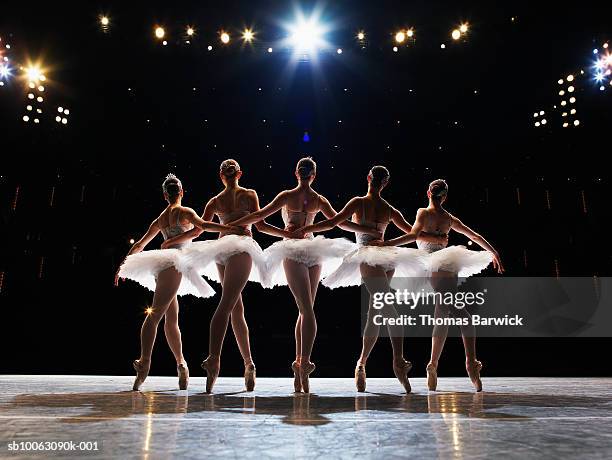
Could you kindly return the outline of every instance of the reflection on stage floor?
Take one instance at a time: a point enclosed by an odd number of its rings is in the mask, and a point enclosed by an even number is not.
[[[485,392],[474,393],[467,379],[441,378],[438,392],[428,392],[423,379],[411,379],[414,393],[405,396],[394,379],[368,379],[368,393],[355,393],[353,379],[312,379],[313,394],[293,394],[291,378],[258,378],[255,392],[244,392],[242,379],[220,377],[213,395],[203,393],[204,378],[192,378],[189,392],[176,390],[176,378],[149,377],[141,392],[130,392],[132,377],[76,376],[0,376],[0,457],[30,457],[31,453],[8,452],[8,443],[24,441],[97,441],[99,450],[82,455],[93,458],[136,456],[155,458],[171,456],[253,458],[375,457],[476,458],[499,456],[519,458],[553,457],[612,458],[612,379],[484,378]]]

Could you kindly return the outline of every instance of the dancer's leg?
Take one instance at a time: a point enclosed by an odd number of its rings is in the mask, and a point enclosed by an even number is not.
[[[381,309],[377,310],[373,308],[372,300],[370,300],[366,329],[364,333],[362,351],[356,370],[356,383],[359,391],[365,391],[365,365],[373,347],[378,338],[379,328],[373,323],[372,318],[375,314],[381,314],[385,318],[399,318],[394,305],[385,304]],[[403,327],[387,325],[393,351],[393,368],[396,376],[407,392],[412,391],[407,375],[412,366],[403,357]],[[393,276],[393,271],[386,272],[383,268],[370,266],[363,263],[360,268],[363,281],[370,295],[370,299],[376,293],[386,293],[391,291],[390,282]]]
[[[312,287],[310,276],[310,269],[305,265],[289,259],[284,259],[283,264],[289,287],[295,299],[299,312],[298,324],[296,324],[296,360],[292,365],[295,375],[294,387],[297,392],[302,388],[305,392],[309,392],[309,374],[313,371],[315,366],[310,360],[317,329],[316,319],[313,308]],[[316,268],[313,273],[315,275],[319,272]],[[298,348],[297,339],[299,338],[300,343]]]
[[[185,360],[182,351],[182,345],[181,334],[178,321],[179,307],[177,296],[175,296],[171,301],[164,317],[164,331],[169,346],[175,358],[177,365],[185,363]]]
[[[221,298],[217,308],[211,320],[210,326],[209,355],[203,364],[208,374],[206,386],[207,392],[211,391],[219,372],[219,364],[221,351],[224,339],[231,314],[242,291],[248,280],[252,264],[252,260],[249,254],[245,253],[241,253],[228,258],[225,267]]]
[[[250,348],[249,331],[247,323],[244,314],[244,307],[242,299],[242,295],[240,295],[231,313],[231,323],[236,341],[245,365],[252,364],[253,361]],[[218,264],[217,266],[221,282],[223,284],[225,271],[225,266]]]
[[[302,362],[309,362],[317,330],[316,319],[313,308],[313,303],[311,295],[310,278],[309,269],[303,264],[286,258],[283,263],[289,287],[295,299],[299,312],[301,320],[301,347],[299,355]]]
[[[174,299],[179,288],[182,276],[181,273],[173,268],[168,268],[157,275],[156,287],[152,305],[152,311],[146,316],[141,329],[141,354],[139,359],[133,363],[137,372],[137,376],[133,386],[133,390],[138,390],[146,378],[149,371],[152,352],[156,337],[158,325],[166,313],[172,300]]]

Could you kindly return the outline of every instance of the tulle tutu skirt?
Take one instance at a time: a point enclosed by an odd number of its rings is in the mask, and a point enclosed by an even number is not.
[[[184,267],[188,270],[193,270],[197,273],[204,276],[210,280],[221,283],[218,271],[217,264],[224,265],[231,256],[242,253],[246,253],[250,255],[253,263],[249,278],[250,281],[261,283],[263,285],[268,285],[267,279],[266,262],[263,251],[259,245],[253,238],[240,235],[227,235],[215,240],[198,241],[191,244],[184,249],[185,259]]]
[[[453,245],[428,254],[427,260],[428,272],[447,271],[457,273],[459,278],[466,278],[481,272],[493,261],[493,255],[488,251],[478,251],[470,250],[463,246]]]
[[[155,291],[157,276],[160,272],[169,268],[174,267],[183,274],[179,289],[177,295],[192,295],[205,298],[213,296],[215,292],[213,288],[200,276],[193,270],[188,268],[184,265],[185,261],[185,250],[191,245],[188,245],[180,249],[169,249],[151,250],[145,251],[128,256],[120,268],[119,275],[122,278],[129,279],[138,283],[151,291]]]
[[[283,259],[290,259],[310,267],[321,264],[321,278],[323,278],[338,268],[346,255],[355,250],[356,244],[344,238],[337,238],[329,239],[319,235],[309,239],[287,239],[274,243],[264,251],[267,262],[268,280],[267,288],[279,285],[288,285],[283,265]]]
[[[380,267],[386,271],[395,270],[394,277],[410,278],[426,276],[427,264],[426,266],[427,253],[418,249],[390,247],[363,246],[346,256],[339,267],[333,272],[324,278],[322,282],[325,287],[333,288],[361,285],[362,281],[360,266],[366,264],[375,267]]]

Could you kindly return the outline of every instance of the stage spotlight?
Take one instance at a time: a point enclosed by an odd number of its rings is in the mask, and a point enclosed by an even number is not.
[[[55,121],[59,123],[59,121],[60,123],[62,118],[60,116],[56,116],[55,119]]]
[[[413,38],[414,34],[414,30],[412,29],[408,29],[406,32],[407,37],[409,38]]]
[[[212,51],[213,47],[210,45],[208,45],[207,49],[208,51]]]
[[[65,115],[69,115],[70,112],[69,109],[64,109],[64,113]]]
[[[134,244],[135,242],[136,241],[132,238],[130,238],[129,241],[130,244]]]
[[[398,31],[395,35],[395,41],[398,43],[403,43],[405,40],[406,36],[404,32],[405,31]]]
[[[38,91],[40,92],[44,92],[45,91],[45,87],[43,85],[39,85],[38,87]]]
[[[101,15],[100,20],[101,25],[105,27],[109,25],[110,23],[110,19],[106,16],[102,16]]]
[[[25,69],[25,74],[29,82],[35,82],[40,80],[41,78],[41,71],[39,67],[37,66],[30,66]]]
[[[4,64],[0,66],[0,78],[4,79],[9,77],[10,75],[10,68],[8,67],[9,66]]]
[[[441,44],[441,49],[445,49],[446,47],[446,45],[445,44]]]
[[[575,120],[574,122],[574,126],[579,126],[580,122],[579,120]]]
[[[468,24],[466,23],[462,23],[464,24],[461,24],[459,30],[461,31],[459,32],[463,34],[467,33],[468,29]]]
[[[572,82],[574,80],[574,76],[570,74],[571,75],[568,75],[566,79],[567,79],[568,82]]]
[[[230,35],[226,32],[221,32],[220,37],[221,42],[224,44],[228,44],[230,41]]]
[[[357,34],[357,39],[361,41],[363,41],[365,38],[365,33],[363,31],[359,31]]]
[[[288,39],[288,43],[293,47],[296,54],[304,54],[315,53],[318,49],[323,48],[327,45],[324,36],[327,29],[318,22],[318,14],[313,14],[310,18],[306,18],[300,13],[294,24],[287,27],[290,32]]]
[[[61,106],[57,108],[58,112],[63,113],[64,110],[63,107],[61,107]]]
[[[543,116],[545,114],[545,110],[544,112],[543,110],[538,113]]]
[[[187,36],[191,37],[192,36],[195,34],[195,29],[193,27],[189,26],[188,26],[186,30],[186,32]]]
[[[164,38],[165,34],[165,31],[163,27],[159,26],[157,27],[156,27],[154,31],[156,38],[160,39]]]
[[[574,115],[576,113],[576,109],[571,109],[570,114]]]
[[[151,307],[147,307],[145,310],[145,314],[149,315],[153,313],[153,308]]]
[[[575,97],[571,97],[569,100],[569,102],[573,104],[574,103],[576,102],[576,98]]]
[[[273,48],[271,47],[269,47],[267,51],[269,52],[267,53],[272,53],[273,52]]]
[[[28,99],[33,99],[35,98],[34,94],[30,93],[27,95]]]
[[[40,121],[38,118],[36,118],[32,121],[34,121],[34,123],[38,124]]]
[[[564,81],[563,79],[559,79],[558,82],[559,85],[561,85],[565,82]]]
[[[461,36],[461,33],[459,29],[454,29],[451,34],[452,39],[455,40],[459,40]]]
[[[68,121],[67,118],[62,118],[62,124],[67,124]]]
[[[245,29],[242,34],[242,39],[246,42],[248,43],[252,42],[254,38],[254,34],[251,29]]]
[[[31,111],[33,110],[33,107],[31,105],[27,105],[26,108],[26,110]]]
[[[536,112],[535,112],[533,116],[535,118],[537,118],[539,114]]]
[[[564,100],[561,101],[561,106],[566,106],[567,104],[568,103]]]
[[[563,124],[563,128],[566,128],[570,125],[566,122],[564,123]]]
[[[540,122],[536,122],[534,123],[535,127],[539,127],[540,126]]]
[[[574,86],[570,86],[566,89],[571,93],[574,92],[575,89]]]
[[[399,47],[395,46],[392,48],[393,52],[398,52],[398,48]]]
[[[40,103],[43,102],[44,99],[42,98],[44,97],[38,96],[36,100]]]
[[[559,96],[561,96],[565,95],[565,91],[564,90],[560,90],[562,91],[559,91]]]
[[[337,54],[342,54],[343,52],[344,51],[340,48],[337,49]]]
[[[548,122],[547,121],[546,119],[542,119],[541,124],[544,125]]]
[[[25,115],[22,117],[22,118],[24,122],[28,122],[29,120],[29,116]]]

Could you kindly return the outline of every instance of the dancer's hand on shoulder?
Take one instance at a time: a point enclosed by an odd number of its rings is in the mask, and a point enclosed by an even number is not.
[[[161,244],[160,248],[163,249],[168,249],[172,244],[172,239],[174,238],[171,238],[167,240],[164,240]]]
[[[494,269],[496,269],[499,274],[504,274],[505,270],[502,264],[501,259],[498,253],[493,253],[493,261],[492,261]]]

